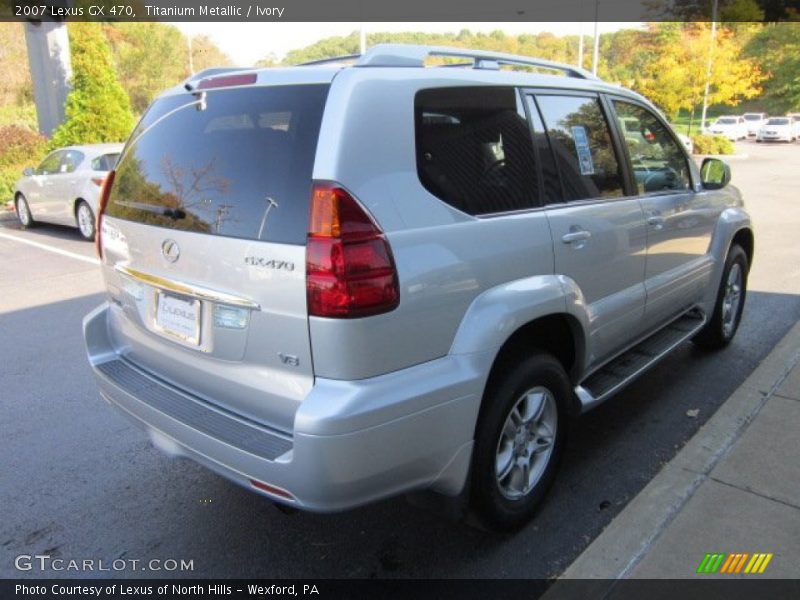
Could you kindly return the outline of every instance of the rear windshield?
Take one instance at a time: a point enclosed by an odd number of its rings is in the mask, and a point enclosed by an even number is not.
[[[189,93],[160,99],[150,108],[132,135],[118,167],[107,210],[110,216],[162,227],[223,236],[297,244],[304,243],[307,231],[308,209],[313,163],[328,84],[208,90],[203,110],[194,104],[198,97]]]

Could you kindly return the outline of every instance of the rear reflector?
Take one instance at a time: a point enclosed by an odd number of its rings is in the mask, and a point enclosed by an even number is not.
[[[245,73],[243,74],[237,74],[214,77],[208,78],[201,80],[197,87],[199,89],[205,89],[236,86],[247,85],[255,83],[257,79],[257,73]]]
[[[312,191],[310,223],[306,253],[306,278],[308,310],[311,316],[338,318],[358,318],[384,313],[392,310],[399,305],[399,289],[397,272],[389,244],[382,232],[362,206],[346,190],[331,184],[316,184]]]
[[[110,193],[115,177],[115,171],[111,170],[105,178],[100,194],[95,226],[95,247],[97,255],[102,259],[102,245],[101,241],[102,223],[103,214],[107,206]]]
[[[273,495],[292,500],[294,500],[294,496],[287,491],[281,488],[256,480],[250,479],[250,484],[254,487],[258,489]]]

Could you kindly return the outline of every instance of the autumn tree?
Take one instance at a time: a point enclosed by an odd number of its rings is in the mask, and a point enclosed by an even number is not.
[[[72,68],[71,89],[67,97],[64,122],[53,132],[50,147],[103,142],[118,142],[126,139],[134,125],[129,99],[119,82],[107,42],[98,23],[75,22],[69,24],[69,32]]]
[[[653,59],[644,66],[641,76],[634,81],[634,88],[655,102],[670,116],[674,117],[681,108],[693,113],[703,103],[709,51],[711,44],[710,27],[708,23],[681,24],[679,29],[669,29],[666,35],[659,36],[656,30],[657,41],[650,46],[655,52]],[[754,60],[742,55],[742,47],[731,29],[719,28],[713,45],[708,104],[725,104],[734,106],[759,94],[764,76]]]

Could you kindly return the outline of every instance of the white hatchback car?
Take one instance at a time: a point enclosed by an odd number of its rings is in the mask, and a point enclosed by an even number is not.
[[[95,235],[95,218],[100,193],[108,172],[113,169],[123,147],[123,143],[114,143],[65,147],[50,153],[37,168],[26,168],[21,179],[15,184],[14,201],[18,217],[23,227],[28,228],[40,221],[77,227],[84,239],[93,240]]]

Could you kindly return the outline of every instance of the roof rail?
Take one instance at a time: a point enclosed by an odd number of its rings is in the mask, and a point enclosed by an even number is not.
[[[295,66],[310,66],[344,62],[350,62],[358,60],[361,56],[360,54],[350,54],[348,55],[344,55],[316,60],[300,63]]]
[[[571,77],[586,79],[598,79],[595,75],[577,66],[524,56],[486,51],[449,47],[400,44],[379,44],[372,47],[354,63],[358,67],[424,67],[426,58],[433,56],[472,59],[472,68],[485,69],[499,69],[500,65],[516,65],[537,67],[552,70],[560,71]]]

